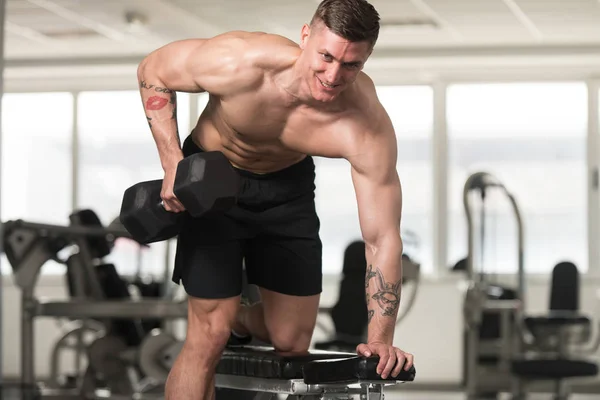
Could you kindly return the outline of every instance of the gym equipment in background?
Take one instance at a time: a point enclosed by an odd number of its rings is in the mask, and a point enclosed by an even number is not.
[[[173,320],[187,318],[187,302],[168,299],[133,299],[126,289],[127,283],[117,272],[115,266],[104,261],[117,237],[130,237],[124,230],[103,228],[92,210],[80,210],[70,216],[71,225],[63,226],[31,223],[20,220],[5,222],[4,249],[13,271],[15,282],[22,292],[22,324],[21,328],[22,348],[22,387],[27,388],[39,388],[40,398],[81,399],[120,398],[127,399],[161,398],[169,369],[182,346],[182,342],[160,329],[145,331],[143,321],[149,319]],[[319,399],[343,396],[348,399],[383,399],[384,387],[415,380],[415,369],[404,371],[396,378],[382,380],[375,372],[377,357],[360,357],[352,353],[313,350],[307,356],[291,357],[280,357],[269,347],[239,346],[227,349],[218,365],[216,383],[218,389],[230,389],[252,392],[264,399],[274,399],[281,395],[287,395],[289,399]],[[87,362],[85,368],[66,385],[62,385],[59,376],[54,378],[55,387],[45,387],[37,383],[34,366],[34,321],[39,317],[69,319],[73,322],[72,334],[66,333],[57,345],[62,346],[70,337],[85,333],[88,337],[84,351]],[[41,269],[51,259],[67,265],[67,279],[71,299],[64,301],[47,301],[35,297],[35,288]],[[74,248],[64,259],[59,257],[59,252],[63,257],[68,248]]]
[[[485,172],[477,172],[468,177],[463,188],[463,204],[467,221],[467,254],[463,262],[455,266],[455,270],[464,270],[467,282],[463,309],[464,317],[464,382],[467,398],[473,399],[485,396],[496,396],[497,393],[510,390],[512,381],[511,361],[515,353],[522,353],[520,337],[521,324],[525,302],[524,240],[522,218],[516,200],[511,192],[494,176]],[[516,222],[517,270],[517,281],[514,287],[502,285],[492,281],[491,275],[486,274],[484,255],[486,232],[486,201],[492,193],[501,194],[508,198]],[[476,223],[475,198],[480,199],[479,227]]]
[[[535,316],[526,315],[526,289],[524,259],[524,233],[522,217],[515,197],[496,177],[484,172],[478,172],[469,177],[464,185],[463,199],[468,225],[468,253],[466,258],[455,266],[455,270],[465,270],[468,286],[465,294],[464,307],[465,335],[465,372],[464,383],[468,399],[495,398],[501,392],[512,392],[514,400],[523,400],[526,396],[525,386],[532,381],[545,381],[554,383],[550,389],[556,400],[567,400],[569,393],[566,379],[595,376],[598,372],[598,365],[581,354],[594,355],[600,346],[600,325],[597,330],[598,336],[592,341],[590,333],[591,320],[579,313],[579,274],[576,266],[569,262],[560,262],[553,268],[549,313]],[[485,200],[490,191],[501,193],[508,198],[516,221],[517,267],[517,284],[513,287],[497,284],[485,273],[483,251],[485,244]],[[481,203],[479,247],[477,241],[472,199],[472,192],[479,192]]]

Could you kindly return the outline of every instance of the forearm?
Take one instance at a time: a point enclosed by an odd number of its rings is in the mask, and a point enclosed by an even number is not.
[[[366,245],[367,271],[365,281],[365,286],[368,315],[368,342],[382,342],[390,345],[392,344],[401,297],[402,275],[402,242],[399,235],[392,235],[379,245]]]
[[[138,69],[138,81],[140,93],[145,113],[151,132],[156,143],[161,163],[164,170],[170,169],[177,165],[177,162],[183,158],[177,124],[177,106],[176,91],[170,88],[160,79],[155,71],[147,62],[143,62]]]

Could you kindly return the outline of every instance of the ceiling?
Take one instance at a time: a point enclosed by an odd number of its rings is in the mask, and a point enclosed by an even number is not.
[[[5,41],[5,57],[10,65],[51,62],[75,62],[90,58],[96,61],[141,57],[156,48],[174,40],[193,37],[208,37],[229,30],[244,30],[272,32],[297,40],[302,24],[309,21],[318,3],[313,0],[6,0]],[[452,51],[457,52],[494,51],[541,51],[558,48],[600,48],[600,0],[371,0],[381,15],[383,25],[375,55],[386,55]]]

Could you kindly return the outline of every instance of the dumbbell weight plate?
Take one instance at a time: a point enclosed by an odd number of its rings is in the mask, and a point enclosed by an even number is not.
[[[104,380],[111,391],[116,394],[127,394],[133,392],[132,384],[127,373],[127,367],[126,363],[123,359],[124,354],[127,349],[127,346],[123,339],[112,335],[107,335],[94,340],[87,348],[87,353],[89,365],[97,379]]]
[[[177,341],[172,335],[162,332],[158,330],[154,330],[144,338],[139,348],[138,361],[140,369],[146,376],[154,379],[156,383],[165,383],[169,372],[169,365],[172,365],[173,361],[164,358],[171,356],[163,352]]]
[[[209,151],[195,154],[185,158],[180,161],[177,168],[173,191],[176,196],[186,208],[190,215],[194,217],[199,217],[209,212],[225,212],[235,205],[239,189],[239,176],[223,153],[218,151]]]
[[[125,192],[122,203],[120,217],[120,221],[130,234],[137,240],[146,244],[166,240],[176,236],[179,232],[182,213],[169,212],[164,209],[160,195],[162,188],[162,180],[141,182],[128,188]]]

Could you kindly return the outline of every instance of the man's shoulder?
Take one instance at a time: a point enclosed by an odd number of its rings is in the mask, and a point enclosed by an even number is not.
[[[364,124],[371,124],[379,119],[381,112],[385,112],[383,107],[378,98],[374,81],[365,73],[361,72],[358,76],[351,90],[348,94],[348,100],[349,108],[353,111],[352,115],[360,122]]]
[[[278,69],[287,66],[295,60],[299,54],[300,50],[298,44],[283,36],[271,33],[259,31],[229,31],[219,36],[229,38],[238,41],[246,60],[255,66],[267,69]]]

